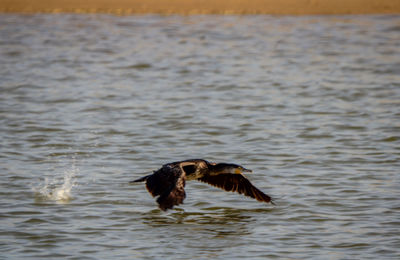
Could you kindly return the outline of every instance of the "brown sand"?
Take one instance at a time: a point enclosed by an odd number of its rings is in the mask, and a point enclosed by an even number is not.
[[[283,15],[328,14],[396,14],[400,13],[400,0],[0,0],[0,12],[15,13],[95,13],[130,14],[236,14],[278,14]]]

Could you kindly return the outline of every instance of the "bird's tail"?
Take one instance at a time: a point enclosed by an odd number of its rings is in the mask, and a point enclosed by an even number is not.
[[[148,175],[147,175],[138,179],[128,182],[130,183],[143,182],[147,180],[152,174]]]

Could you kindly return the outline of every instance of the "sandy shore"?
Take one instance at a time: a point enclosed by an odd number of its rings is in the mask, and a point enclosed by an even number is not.
[[[292,15],[321,14],[387,14],[400,13],[400,0],[32,0],[0,0],[0,12],[7,13],[96,13],[131,14],[241,14],[278,14],[283,15],[287,14]]]

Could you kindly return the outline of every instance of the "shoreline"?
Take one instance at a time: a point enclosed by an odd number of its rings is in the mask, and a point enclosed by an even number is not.
[[[400,1],[386,0],[246,0],[148,0],[88,0],[84,1],[78,0],[37,0],[33,1],[29,0],[2,0],[0,3],[0,13],[23,13],[27,14],[38,13],[100,13],[121,15],[142,14],[158,14],[167,15],[176,14],[185,15],[208,14],[230,14],[234,15],[259,14],[282,15],[335,15],[358,14],[400,14]]]

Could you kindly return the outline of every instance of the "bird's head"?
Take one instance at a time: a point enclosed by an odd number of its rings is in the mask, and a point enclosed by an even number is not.
[[[244,168],[243,166],[235,164],[223,163],[220,163],[213,165],[213,171],[217,173],[224,173],[237,174],[241,174],[244,172],[252,172],[252,170]]]

